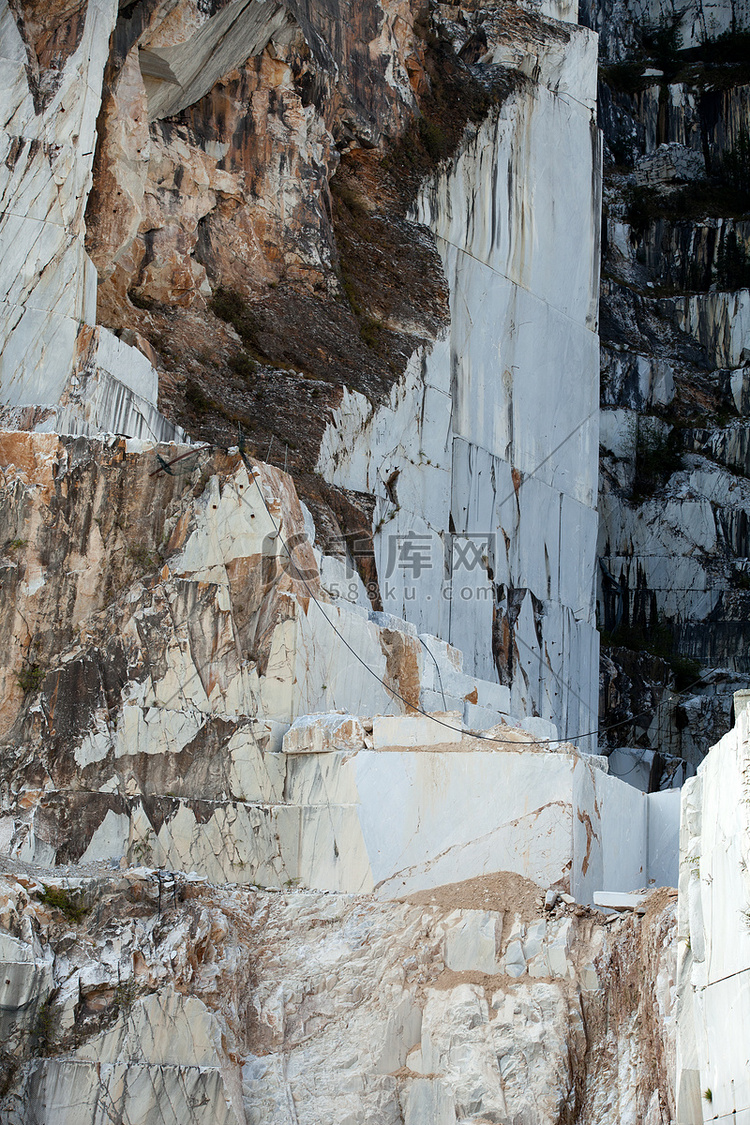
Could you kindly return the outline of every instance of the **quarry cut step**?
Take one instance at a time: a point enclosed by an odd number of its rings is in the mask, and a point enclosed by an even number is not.
[[[508,702],[508,689],[463,672],[461,652],[390,617],[327,595],[320,581],[319,557],[304,536],[305,517],[288,476],[258,462],[249,469],[238,454],[205,453],[180,477],[159,473],[160,461],[180,455],[182,448],[5,433],[0,439],[6,465],[6,522],[25,544],[23,571],[12,560],[4,573],[17,621],[5,668],[5,776],[13,799],[0,821],[0,833],[11,854],[35,863],[128,859],[202,873],[211,880],[395,895],[503,869],[567,890],[586,903],[595,891],[674,881],[678,795],[645,795],[602,772],[607,764],[557,740],[554,726],[541,718],[515,719],[491,708]],[[419,713],[416,709],[438,681],[481,711]],[[42,786],[13,771],[32,747],[47,771]],[[52,496],[70,494],[73,522],[46,522]],[[137,546],[117,522],[109,498],[116,491],[140,537]],[[35,630],[40,674],[26,672],[22,629]],[[304,581],[285,564],[284,543],[294,536]],[[57,606],[72,605],[66,634],[58,631]],[[486,729],[477,738],[465,725],[465,716]]]

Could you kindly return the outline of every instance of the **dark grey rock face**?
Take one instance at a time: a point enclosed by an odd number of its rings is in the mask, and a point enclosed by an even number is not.
[[[600,32],[599,117],[605,144],[604,218],[600,333],[602,339],[599,618],[603,634],[601,726],[617,724],[603,740],[611,747],[625,744],[681,756],[694,766],[729,725],[732,691],[749,682],[750,598],[747,384],[750,353],[750,185],[748,12],[728,4],[705,10],[657,11],[654,5],[609,3],[582,4],[581,20]]]

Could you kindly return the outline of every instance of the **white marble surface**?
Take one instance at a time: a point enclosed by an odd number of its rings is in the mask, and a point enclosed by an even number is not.
[[[116,0],[89,0],[80,44],[63,65],[53,97],[36,114],[25,70],[26,49],[6,1],[0,5],[0,81],[6,113],[0,139],[0,400],[7,412],[24,407],[48,408],[37,428],[53,432],[85,435],[112,432],[161,440],[184,440],[184,431],[165,420],[157,411],[158,375],[145,356],[103,328],[95,328],[97,289],[96,271],[85,250],[85,211],[91,184],[103,74],[117,13]]]
[[[750,710],[740,710],[734,728],[708,753],[695,778],[688,781],[683,789],[680,859],[679,931],[680,945],[679,983],[680,1003],[677,1088],[682,1097],[684,1120],[689,1123],[703,1119],[738,1120],[750,1114],[750,930],[747,913],[750,906],[750,818],[748,800],[748,771],[750,767]],[[700,1097],[707,1088],[712,1092],[710,1106]]]
[[[570,750],[551,752],[524,731],[506,727],[492,728],[500,744],[455,737],[421,717],[373,717],[375,749],[367,732],[370,723],[345,715],[300,717],[284,740],[284,753],[263,750],[247,728],[233,735],[228,746],[241,799],[215,802],[179,799],[156,832],[138,799],[131,806],[130,817],[112,816],[96,832],[85,855],[87,861],[126,854],[147,855],[151,862],[174,869],[196,870],[212,880],[279,886],[289,883],[318,889],[375,894],[386,898],[498,871],[513,871],[543,886],[568,887],[577,901],[590,903],[598,890],[625,891],[673,882],[677,858],[667,854],[675,839],[679,810],[673,794],[646,795],[602,771],[597,760]],[[165,751],[159,740],[153,750]]]
[[[679,326],[701,345],[711,366],[735,368],[750,361],[750,290],[743,289],[732,292],[712,292],[673,299]]]
[[[87,5],[81,41],[72,56],[66,60],[58,90],[39,114],[35,113],[24,68],[25,47],[5,0],[1,0],[2,67],[7,93],[5,121],[0,143],[7,154],[12,143],[22,145],[18,154],[0,164],[0,297],[0,393],[6,404],[57,402],[73,367],[75,341],[80,323],[93,324],[96,305],[96,274],[84,250],[84,213],[90,187],[102,77],[117,11],[115,0],[93,0]]]
[[[423,629],[448,639],[466,653],[467,670],[511,688],[509,708],[518,714],[539,714],[573,736],[596,728],[595,670],[599,651],[593,616],[598,436],[598,351],[596,313],[598,294],[599,138],[595,127],[596,43],[588,30],[568,27],[559,37],[510,36],[494,49],[497,59],[534,78],[470,135],[462,151],[421,191],[413,215],[434,232],[450,288],[451,323],[448,334],[415,355],[387,406],[376,410],[348,393],[324,438],[317,470],[339,485],[376,492],[375,550],[385,605]],[[432,564],[418,576],[388,564],[401,541],[410,534],[417,536]],[[492,648],[493,619],[508,621],[511,655],[501,658]],[[479,536],[488,538],[471,565],[465,562]],[[449,516],[457,535],[446,538]]]

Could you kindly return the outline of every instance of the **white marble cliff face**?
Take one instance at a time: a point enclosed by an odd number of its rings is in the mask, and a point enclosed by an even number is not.
[[[83,31],[77,49],[65,62],[65,79],[41,112],[37,112],[27,72],[27,48],[5,0],[0,8],[0,50],[2,59],[4,116],[2,138],[0,242],[1,254],[0,378],[3,401],[11,405],[58,402],[73,368],[76,341],[81,323],[94,325],[96,310],[96,274],[84,250],[84,215],[91,178],[102,77],[117,9],[115,0],[95,0],[87,6]]]
[[[750,819],[748,815],[748,764],[750,760],[750,712],[745,705],[739,712],[735,726],[710,752],[697,773],[684,787],[680,844],[680,885],[678,927],[678,1028],[676,1096],[679,1122],[695,1125],[708,1118],[725,1123],[750,1121],[750,928],[747,921],[750,904]]]
[[[118,8],[114,0],[91,0],[78,15],[84,21],[76,49],[61,64],[48,98],[35,84],[31,39],[25,42],[6,0],[0,4],[0,77],[4,109],[0,146],[0,391],[2,424],[66,433],[116,432],[168,441],[185,436],[182,430],[163,419],[156,408],[159,377],[147,358],[103,328],[96,328],[97,273],[85,250],[85,211],[92,180],[97,118],[101,103],[103,74]]]
[[[510,685],[514,710],[544,716],[572,735],[595,729],[598,643],[593,621],[593,599],[598,439],[598,343],[596,333],[600,159],[595,119],[596,43],[589,31],[568,25],[537,41],[517,39],[495,48],[495,60],[534,76],[470,137],[458,157],[422,190],[413,216],[434,231],[450,288],[451,323],[446,337],[416,355],[388,405],[375,411],[360,397],[348,394],[324,438],[317,468],[332,482],[376,493],[376,549],[386,608],[463,649],[469,670]],[[418,574],[399,564],[399,551],[409,535],[424,549],[427,566]]]

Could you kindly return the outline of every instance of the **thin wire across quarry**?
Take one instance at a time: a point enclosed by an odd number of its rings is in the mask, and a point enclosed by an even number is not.
[[[296,564],[278,525],[274,519],[259,483],[258,476],[241,446],[240,455],[251,477],[255,483],[275,533],[285,550],[290,563],[311,599],[318,607],[322,615],[347,649],[355,658],[384,688],[388,693],[396,697],[411,711],[415,711],[448,730],[455,732],[459,730],[434,715],[409,702],[396,690],[385,682],[378,674],[356,651],[345,638],[325,611]],[[661,701],[654,706],[643,710],[627,719],[606,727],[569,736],[563,739],[554,739],[532,740],[533,744],[563,745],[607,733],[636,719],[657,710],[665,701]],[[477,740],[506,745],[518,745],[516,740],[499,738],[476,732],[460,730],[460,733]],[[700,682],[700,678],[694,681],[686,690]]]
[[[259,477],[244,449],[244,439],[240,431],[238,450],[249,476],[254,482],[275,534],[282,546],[297,579],[301,583],[327,623],[348,651],[384,689],[388,694],[402,702],[409,712],[416,712],[441,727],[454,733],[460,733],[465,737],[493,744],[519,746],[518,740],[497,737],[455,727],[420,707],[410,702],[376,672],[360,655],[346,639],[328,615],[295,562],[293,556],[273,516],[259,483]],[[616,723],[556,739],[531,739],[529,745],[566,745],[607,734],[640,718],[653,713],[674,699],[671,695],[667,698]],[[157,452],[158,467],[151,476],[163,471],[171,474],[171,465],[184,458],[220,447],[207,443],[167,463]],[[576,695],[571,685],[553,672],[554,679]],[[702,681],[699,676],[685,688],[686,693]],[[247,499],[243,496],[240,501],[247,504]]]

